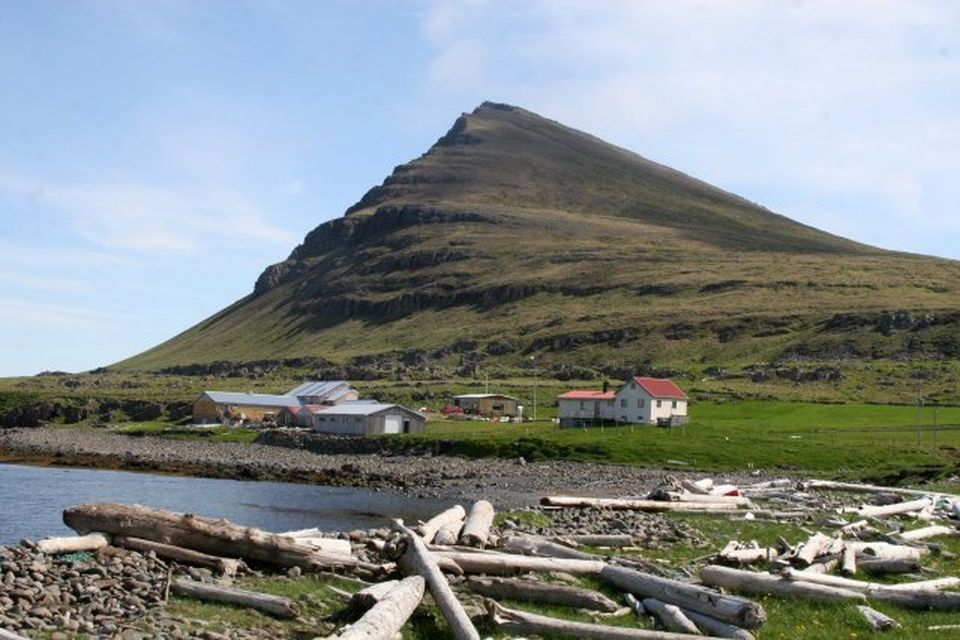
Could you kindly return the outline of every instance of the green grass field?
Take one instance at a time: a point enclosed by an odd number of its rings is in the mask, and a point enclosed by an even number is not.
[[[811,472],[841,477],[876,478],[914,475],[927,476],[951,469],[960,459],[960,407],[923,408],[881,405],[831,405],[750,401],[729,403],[698,403],[692,408],[689,426],[667,429],[639,425],[583,429],[561,429],[550,421],[516,424],[463,421],[431,421],[424,436],[402,436],[409,439],[452,441],[453,452],[476,457],[487,455],[587,460],[660,467],[687,467],[708,470],[779,469]]]

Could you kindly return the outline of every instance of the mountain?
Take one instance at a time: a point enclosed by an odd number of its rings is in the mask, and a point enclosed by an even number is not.
[[[949,358],[960,355],[956,301],[960,263],[881,250],[817,230],[670,168],[520,108],[487,102],[465,115],[422,156],[398,167],[339,218],[314,228],[283,262],[267,267],[248,296],[165,343],[113,366],[118,369],[171,370],[222,360],[239,362],[313,357],[355,372],[365,367],[390,377],[405,367],[525,366],[531,355],[555,370],[754,367],[764,363],[806,363]]]

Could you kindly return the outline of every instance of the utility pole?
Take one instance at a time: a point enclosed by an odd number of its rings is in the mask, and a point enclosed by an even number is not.
[[[536,421],[537,419],[537,405],[538,399],[537,395],[538,387],[538,363],[535,356],[530,356],[530,360],[533,364],[534,372],[534,379],[533,402],[533,420]]]

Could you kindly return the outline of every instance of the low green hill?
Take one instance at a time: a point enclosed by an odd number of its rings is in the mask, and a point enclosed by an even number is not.
[[[160,370],[225,360],[240,362],[312,356],[338,366],[390,376],[405,368],[471,370],[479,365],[515,370],[529,365],[532,355],[541,366],[587,375],[598,369],[609,375],[642,369],[738,370],[750,376],[810,376],[825,381],[851,362],[942,360],[960,356],[960,312],[956,311],[960,262],[879,250],[811,228],[674,170],[524,110],[506,105],[486,103],[464,116],[420,158],[399,167],[341,217],[314,228],[284,262],[267,267],[248,296],[169,341],[112,367],[123,370]]]

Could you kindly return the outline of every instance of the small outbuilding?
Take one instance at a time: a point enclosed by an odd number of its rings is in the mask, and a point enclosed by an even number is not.
[[[518,399],[509,395],[485,393],[481,394],[464,394],[453,396],[453,406],[458,407],[467,415],[477,415],[497,418],[502,416],[513,417],[519,417],[520,405]]]
[[[317,432],[344,435],[371,435],[413,433],[424,433],[426,424],[426,417],[401,405],[360,401],[331,406],[306,405],[301,413],[300,422]]]

